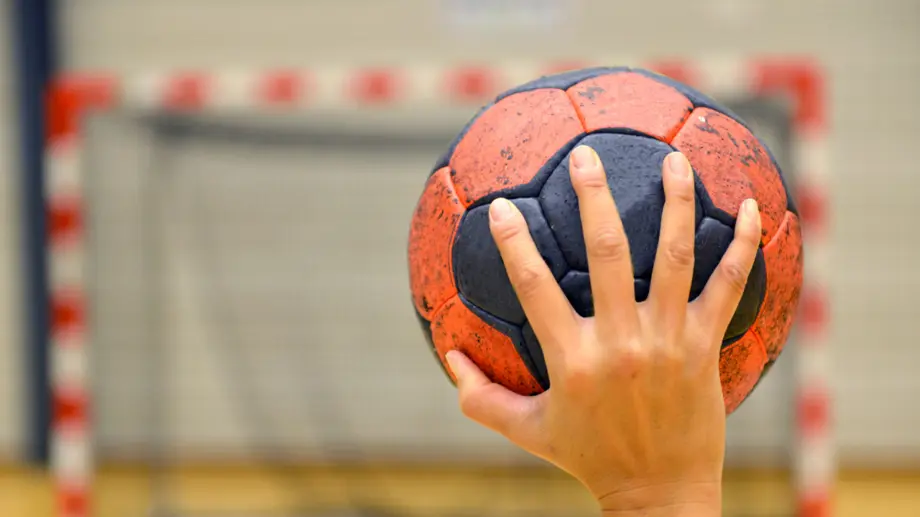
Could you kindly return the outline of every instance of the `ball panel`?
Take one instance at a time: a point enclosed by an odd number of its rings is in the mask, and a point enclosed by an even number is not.
[[[590,133],[605,128],[628,128],[648,135],[663,141],[669,141],[681,126],[693,109],[691,102],[676,90],[639,74],[628,72],[614,74],[607,74],[580,82],[566,91],[577,107],[586,131]]]
[[[494,191],[474,201],[467,209],[469,209],[488,204],[500,197],[511,199],[536,198],[539,194],[548,178],[569,154],[585,135],[582,133],[577,136],[558,149],[552,157],[548,159],[529,182],[515,185],[511,185],[503,189]]]
[[[491,193],[530,182],[545,164],[558,150],[583,132],[581,123],[565,92],[560,90],[542,89],[513,95],[504,99],[484,112],[473,124],[457,146],[450,161],[454,184],[461,202],[466,206]]]
[[[657,247],[664,196],[661,180],[661,166],[665,157],[674,150],[666,144],[649,137],[611,133],[596,133],[583,138],[581,143],[596,149],[604,165],[608,180],[628,237],[636,277],[645,277],[651,272]],[[587,260],[576,194],[571,183],[567,157],[549,177],[539,197],[544,213],[569,266],[574,270],[587,271]],[[702,208],[697,206],[697,220],[702,219]]]
[[[508,277],[500,254],[489,228],[489,207],[484,205],[469,210],[461,222],[453,248],[453,267],[459,292],[469,301],[485,311],[501,319],[519,325],[524,323],[525,315]],[[538,201],[532,198],[511,200],[523,214],[538,250],[557,280],[564,275],[568,267],[543,216]]]
[[[767,360],[767,356],[762,342],[756,331],[752,329],[734,343],[722,350],[720,356],[720,377],[722,385],[723,395],[727,415],[734,412],[751,392],[760,379]]]
[[[646,301],[649,295],[650,291],[650,279],[640,278],[634,278],[634,285],[635,297],[637,302],[642,302]]]
[[[636,73],[641,74],[663,84],[673,88],[690,100],[694,108],[708,108],[726,115],[750,130],[750,127],[739,115],[717,101],[693,88],[666,76],[642,69],[632,69]],[[761,147],[767,152],[777,171],[780,171],[780,178],[783,184],[787,200],[787,209],[798,216],[798,211],[785,179],[781,174],[782,169],[769,148],[762,140],[758,138]]]
[[[424,318],[430,320],[435,309],[457,293],[451,263],[453,240],[465,209],[461,204],[451,183],[448,168],[443,168],[429,178],[415,210],[410,226],[408,254],[410,287],[416,309]]]
[[[570,271],[560,282],[560,286],[575,311],[582,317],[593,317],[594,313],[593,302],[593,296],[590,284],[590,279],[588,273],[583,271]]]
[[[575,311],[582,317],[594,317],[593,298],[589,274],[583,271],[569,271],[560,282],[560,286]],[[635,295],[636,301],[641,302],[646,300],[649,294],[650,288],[650,283],[648,279],[640,278],[635,278],[634,283]]]
[[[746,128],[750,129],[749,125],[736,113],[712,98],[693,88],[666,76],[642,69],[632,69],[636,73],[641,74],[673,88],[690,100],[694,108],[707,108],[721,113],[733,119]],[[787,209],[798,216],[798,211],[784,177],[780,174],[781,180],[783,184],[787,199]],[[760,145],[768,154],[776,169],[781,172],[782,170],[772,153],[762,140],[758,138]]]
[[[539,383],[535,362],[524,340],[522,325],[511,323],[485,311],[469,300],[462,293],[457,296],[469,310],[490,327],[496,330],[501,334],[509,337],[517,352],[527,369]]]
[[[739,116],[729,109],[712,98],[693,88],[671,78],[660,74],[643,69],[633,69],[634,72],[642,75],[674,89],[679,92],[691,102],[694,108],[707,108],[722,113],[744,125],[746,125]]]
[[[690,296],[691,301],[701,294],[714,271],[734,238],[734,229],[719,221],[706,216],[697,228],[695,240],[695,250],[694,273]],[[743,294],[733,318],[727,328],[723,338],[723,347],[733,343],[750,329],[758,315],[765,295],[766,285],[766,270],[762,251],[759,250],[751,271]]]
[[[463,138],[469,130],[472,125],[485,111],[491,107],[495,103],[489,103],[479,109],[475,115],[469,120],[448,146],[444,153],[438,159],[431,171],[431,175],[438,170],[447,166],[458,144]]]
[[[733,229],[736,218],[727,212],[717,207],[713,201],[705,185],[699,175],[694,170],[695,190],[695,194],[698,206],[702,211],[703,218],[711,218]]]
[[[758,201],[763,221],[763,243],[768,242],[776,232],[786,210],[786,195],[779,173],[758,140],[741,124],[722,114],[706,108],[693,110],[691,117],[670,143],[685,154],[699,176],[716,208],[724,211],[736,218],[740,205],[746,198],[753,197]]]
[[[519,93],[526,92],[538,89],[553,89],[566,90],[575,84],[588,79],[602,75],[619,73],[628,71],[628,67],[596,67],[592,68],[576,70],[542,77],[511,89],[499,95],[497,99],[499,101],[509,96]]]
[[[803,279],[803,254],[801,229],[798,216],[788,211],[776,236],[763,249],[766,272],[766,293],[760,314],[755,325],[759,335],[763,337],[765,347],[771,360],[775,360],[779,355],[790,333],[799,301]]]
[[[734,237],[734,229],[721,222],[710,217],[704,217],[696,229],[695,244],[694,268],[690,299],[694,300],[703,290],[708,281]]]
[[[724,335],[723,346],[728,346],[746,333],[755,323],[763,303],[767,287],[767,278],[764,254],[762,249],[759,249],[751,270],[741,299]]]
[[[531,360],[533,367],[531,372],[545,391],[551,387],[546,364],[541,345],[530,323],[526,322],[522,329],[523,343]]]
[[[542,392],[541,387],[522,358],[512,338],[488,324],[468,307],[457,294],[449,300],[435,313],[432,323],[432,334],[435,346],[442,363],[446,365],[445,354],[451,350],[459,350],[472,360],[489,379],[506,387],[520,394],[530,395]],[[450,372],[451,378],[455,380],[455,376]]]

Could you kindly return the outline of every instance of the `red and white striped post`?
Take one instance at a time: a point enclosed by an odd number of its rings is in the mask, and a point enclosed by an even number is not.
[[[49,88],[46,162],[52,326],[53,461],[61,517],[88,517],[93,473],[87,345],[87,315],[91,311],[86,294],[80,119],[87,111],[125,106],[147,110],[195,111],[250,110],[372,109],[379,107],[445,108],[464,104],[474,108],[501,91],[545,74],[593,65],[591,61],[578,61],[549,63],[523,63],[507,66],[418,66],[399,68],[332,68],[301,70],[151,73],[125,76],[72,74],[55,83]],[[827,367],[827,247],[825,229],[827,163],[824,93],[820,70],[805,62],[732,59],[653,61],[617,59],[602,64],[634,64],[660,72],[719,96],[779,94],[789,97],[795,108],[795,167],[803,183],[797,188],[800,211],[806,236],[806,269],[797,339],[797,422],[796,471],[799,517],[829,517],[831,492],[834,478],[834,451],[831,439],[829,375]]]
[[[52,462],[55,476],[59,513],[62,517],[86,517],[89,513],[89,495],[92,475],[88,380],[87,375],[87,312],[82,182],[80,170],[80,153],[79,116],[85,109],[105,105],[111,100],[107,81],[85,78],[52,84],[47,97],[46,185],[49,261],[52,404]]]
[[[804,281],[795,336],[798,348],[795,352],[797,371],[795,473],[798,517],[827,517],[831,516],[836,465],[832,421],[832,396],[830,376],[828,272],[830,267],[830,251],[827,234],[829,223],[827,212],[829,163],[827,144],[826,93],[822,71],[812,62],[759,62],[755,75],[755,90],[764,94],[786,93],[793,104],[797,171],[800,184],[797,193],[805,247]]]

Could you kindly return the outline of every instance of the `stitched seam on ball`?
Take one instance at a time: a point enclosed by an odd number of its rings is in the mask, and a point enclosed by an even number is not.
[[[542,201],[542,186],[540,191],[535,198],[540,212],[540,216],[542,217],[548,228],[556,246],[559,250],[563,260],[569,270],[573,269],[562,249],[559,237],[553,226],[549,221],[546,216],[545,208]]]
[[[784,214],[783,218],[774,234],[766,244],[762,244],[762,248],[772,245],[778,238],[782,234],[790,232],[791,218],[796,217],[795,214],[787,210],[786,210]]]
[[[562,91],[566,97],[569,101],[572,106],[581,125],[583,132],[588,133],[587,125],[585,120],[584,115],[581,110],[577,103],[570,93],[571,88]]]
[[[690,120],[692,114],[697,108],[691,103],[692,109],[687,113],[683,119],[666,137],[665,142],[670,145],[679,133],[686,127]]]
[[[451,302],[455,299],[459,300],[460,292],[456,292],[445,301],[436,307],[431,313],[431,318],[429,322],[430,325],[433,326],[438,314]],[[434,341],[434,339],[431,340]]]
[[[767,351],[766,346],[764,341],[757,331],[756,326],[752,326],[750,330],[752,336],[759,345],[768,363],[770,359]]]
[[[448,170],[447,171],[445,180],[447,185],[450,189],[455,198],[459,201],[460,205],[464,208],[464,213],[468,207],[468,206],[464,201],[458,194],[457,188],[453,180],[453,174],[454,170],[449,164],[443,168]]]
[[[691,110],[686,114],[684,118],[668,136],[665,141],[672,149],[683,154],[683,152],[676,148],[672,143],[675,138],[686,126],[689,122],[692,114],[696,109],[691,100]],[[694,178],[694,195],[698,200],[700,198],[699,186],[705,191],[705,186],[691,163],[691,168]],[[700,218],[699,223],[695,225],[695,232],[698,231],[702,222],[708,215],[703,207],[702,203],[700,203],[700,208],[703,212],[703,217]],[[708,191],[706,191],[707,196],[708,198]]]
[[[546,226],[550,231],[550,235],[552,236],[553,242],[567,268],[567,271],[572,270],[571,266],[566,259],[565,255],[562,251],[558,238],[546,217],[539,195],[534,198],[539,212],[539,215]]]
[[[445,182],[451,193],[464,208],[459,220],[454,226],[448,241],[450,248],[447,259],[448,263],[448,269],[452,282],[454,293],[438,306],[431,313],[432,317],[430,321],[434,321],[434,315],[450,301],[454,297],[459,296],[459,286],[453,266],[453,256],[459,229],[468,213],[462,199],[457,195],[457,190],[452,178],[451,173],[453,169],[448,165],[441,170],[446,169],[445,178]]]
[[[775,160],[768,151],[765,143],[749,128],[745,122],[736,117],[715,109],[706,107],[695,107],[667,143],[671,144],[672,141],[689,122],[691,114],[698,109],[704,109],[728,119],[736,123],[746,130],[764,150],[775,170],[778,180],[782,185],[785,199],[784,218],[773,235],[771,235],[767,243],[761,242],[761,247],[767,245],[774,240],[780,232],[785,221],[785,217],[790,213],[797,215],[789,210],[789,206],[791,201],[790,193],[786,190],[782,172]],[[754,190],[754,183],[749,175],[744,174],[744,177],[751,182],[752,190]],[[757,194],[755,190],[752,195],[756,200]]]

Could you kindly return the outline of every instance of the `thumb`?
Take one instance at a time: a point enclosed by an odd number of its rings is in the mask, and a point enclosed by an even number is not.
[[[463,413],[472,420],[505,436],[510,440],[526,447],[527,437],[534,435],[534,429],[530,428],[534,419],[530,417],[535,413],[537,397],[527,397],[519,395],[492,381],[467,357],[459,351],[451,350],[445,357],[452,372],[456,378],[459,395],[459,404]]]

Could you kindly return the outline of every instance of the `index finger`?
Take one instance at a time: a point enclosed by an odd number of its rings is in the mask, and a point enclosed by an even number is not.
[[[499,198],[491,203],[489,212],[491,230],[512,284],[524,311],[546,355],[552,355],[568,342],[573,341],[577,335],[577,322],[575,313],[549,268],[540,254],[529,232],[526,221],[520,211],[509,200]]]

